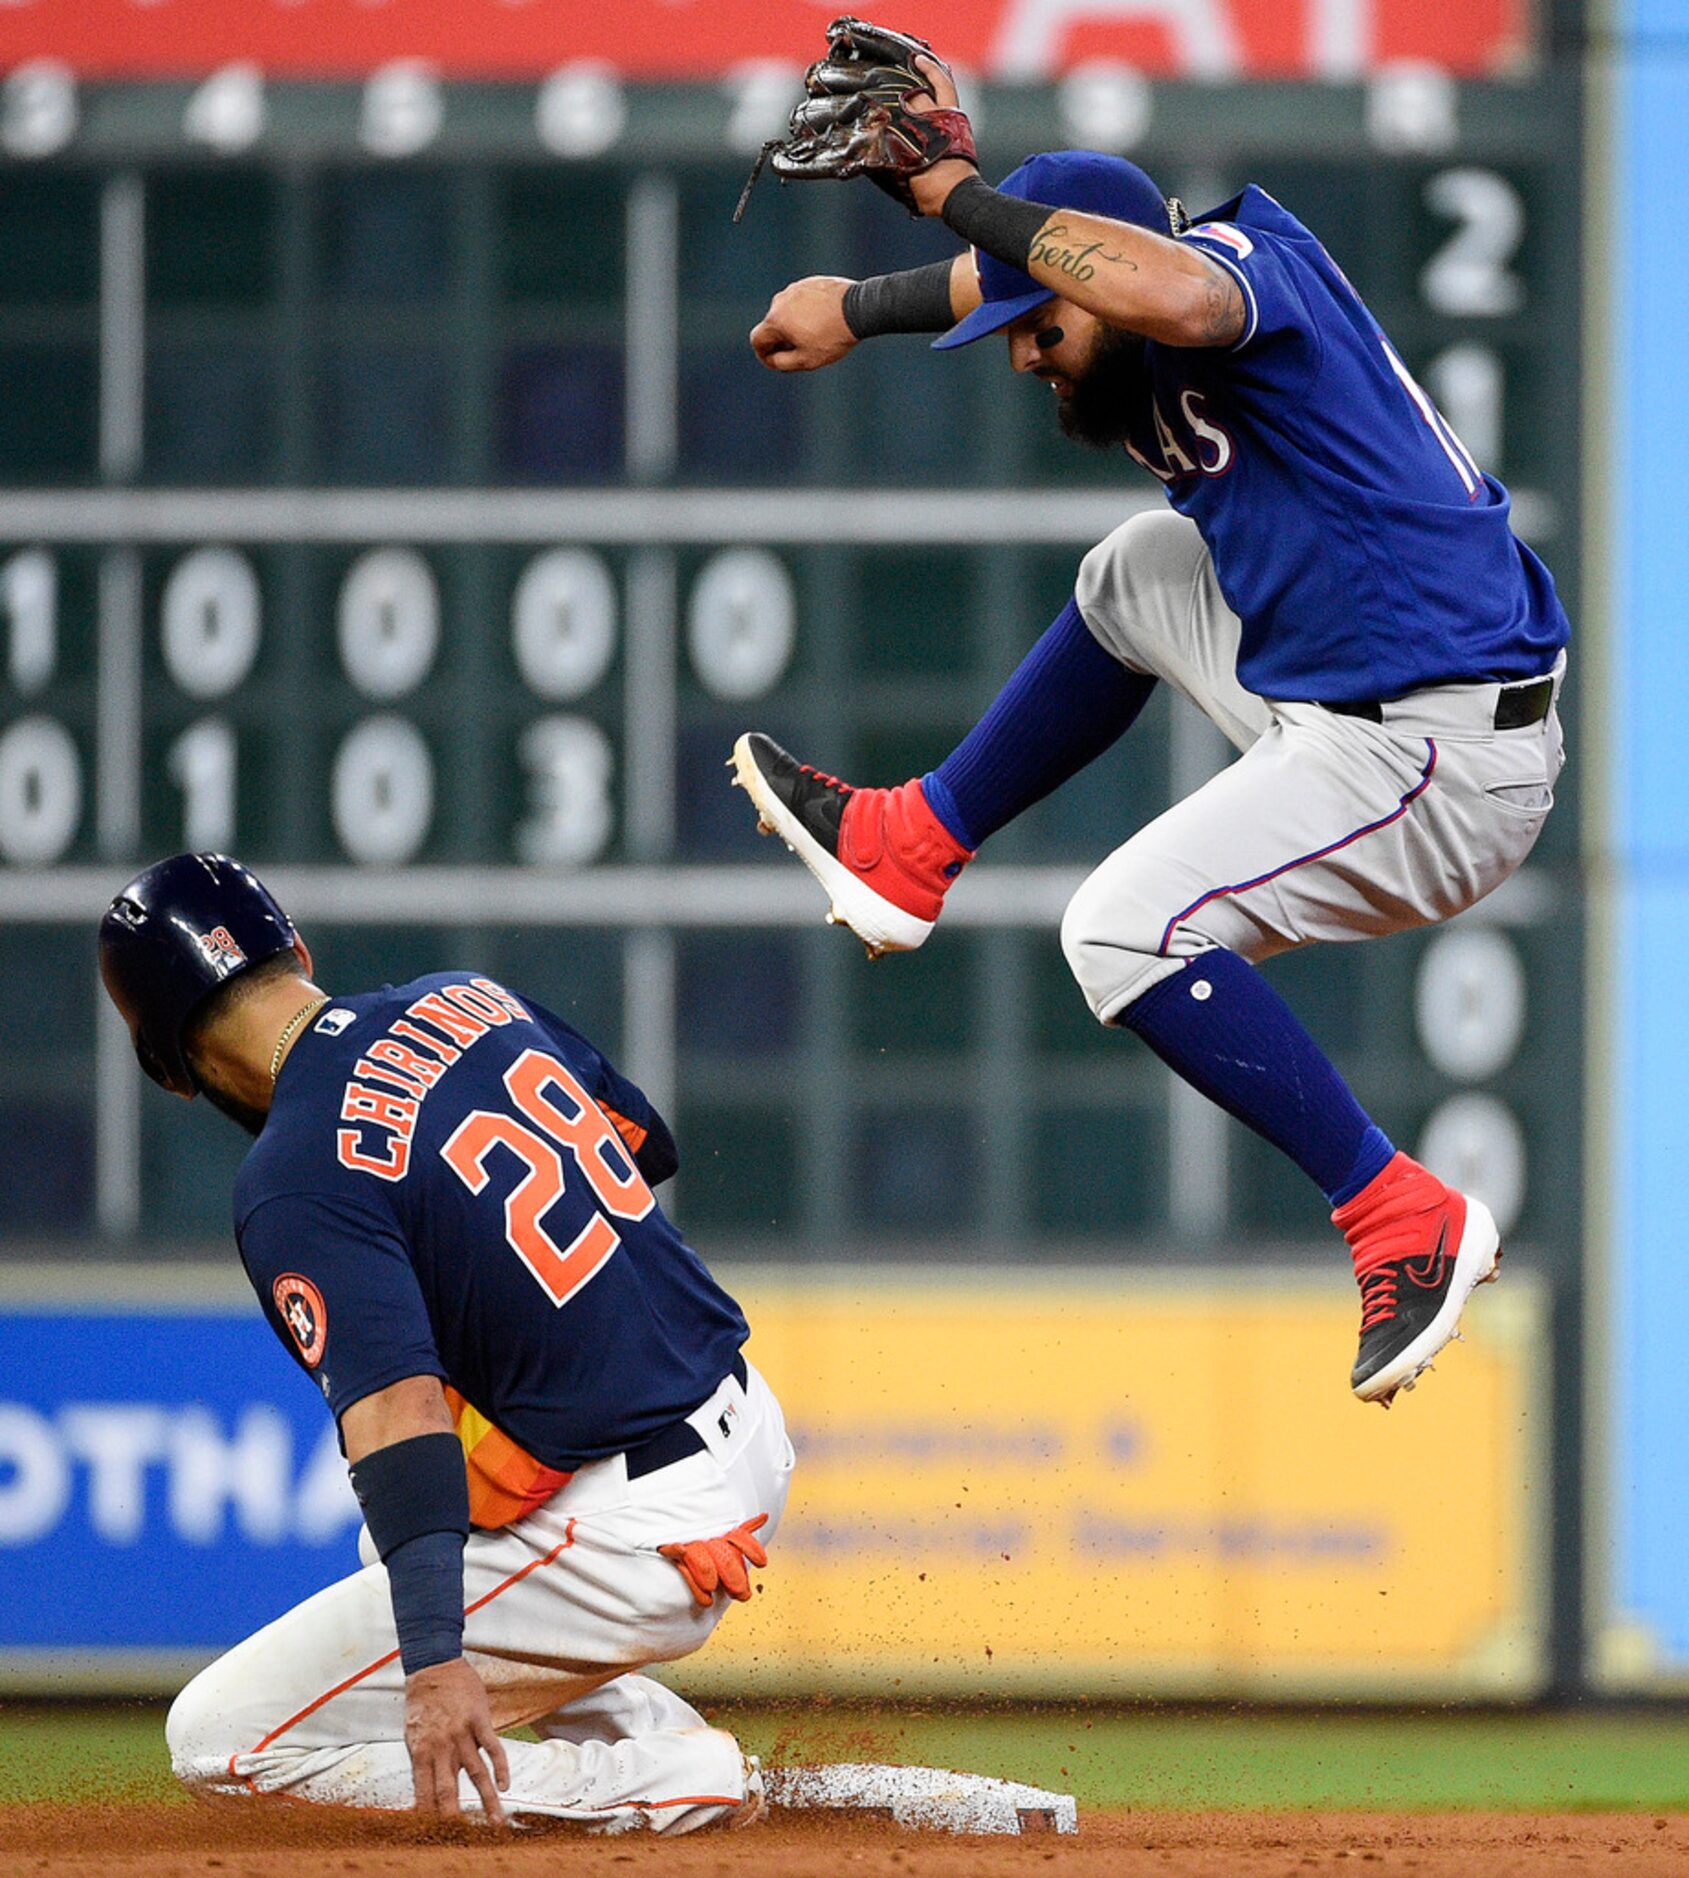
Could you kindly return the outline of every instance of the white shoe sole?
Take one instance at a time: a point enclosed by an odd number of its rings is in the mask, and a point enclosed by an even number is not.
[[[1409,1390],[1447,1344],[1457,1336],[1460,1315],[1476,1286],[1496,1279],[1501,1254],[1498,1229],[1486,1205],[1466,1195],[1466,1219],[1456,1257],[1454,1276],[1437,1316],[1393,1360],[1352,1390],[1362,1402],[1380,1402],[1387,1407],[1398,1390]]]
[[[764,1779],[770,1808],[878,1814],[905,1828],[956,1833],[1014,1836],[1047,1832],[1072,1835],[1079,1830],[1074,1797],[1000,1779],[930,1768],[849,1763],[765,1770]]]
[[[777,835],[821,884],[829,899],[828,923],[843,923],[862,940],[871,959],[890,951],[911,951],[922,945],[935,924],[902,910],[867,886],[860,878],[826,851],[773,793],[751,755],[748,734],[736,740],[730,765],[736,782],[746,790],[758,810],[760,833]]]

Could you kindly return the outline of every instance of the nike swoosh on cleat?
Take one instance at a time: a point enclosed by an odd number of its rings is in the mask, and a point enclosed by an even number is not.
[[[1402,1268],[1407,1277],[1419,1287],[1429,1289],[1436,1288],[1443,1280],[1447,1256],[1448,1221],[1444,1219],[1437,1244],[1424,1262],[1404,1260]]]

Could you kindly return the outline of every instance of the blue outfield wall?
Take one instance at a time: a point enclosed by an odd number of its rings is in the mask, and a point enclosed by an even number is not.
[[[1613,261],[1610,437],[1611,488],[1609,850],[1615,955],[1607,961],[1616,1082],[1610,1114],[1610,1371],[1596,1379],[1611,1405],[1606,1619],[1630,1638],[1608,1669],[1619,1681],[1689,1678],[1689,1369],[1682,1328],[1685,1274],[1689,1271],[1689,716],[1689,327],[1689,0],[1618,0],[1614,138],[1615,222],[1605,245]]]
[[[209,1657],[356,1566],[360,1519],[330,1418],[318,1393],[289,1360],[251,1303],[221,1311],[0,1307],[0,1672],[15,1652],[61,1652],[70,1675],[101,1653]]]

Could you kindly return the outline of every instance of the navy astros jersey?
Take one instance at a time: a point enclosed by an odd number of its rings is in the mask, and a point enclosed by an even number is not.
[[[1173,506],[1194,520],[1209,547],[1224,597],[1243,622],[1238,674],[1248,689],[1271,700],[1339,702],[1392,698],[1439,683],[1526,679],[1549,672],[1570,631],[1548,570],[1511,532],[1508,492],[1482,471],[1409,372],[1354,289],[1314,236],[1267,193],[1252,185],[1179,238],[1220,264],[1243,288],[1245,332],[1229,349],[1180,348],[1149,342],[1144,355],[1153,394],[1126,447],[1162,483]]]
[[[444,1381],[471,1464],[471,1489],[532,1505],[576,1465],[636,1446],[691,1411],[720,1385],[748,1333],[744,1317],[662,1212],[650,1188],[678,1165],[672,1137],[643,1095],[570,1025],[485,978],[447,973],[326,1004],[283,1062],[269,1118],[239,1172],[233,1211],[242,1259],[274,1329],[318,1383],[337,1418],[352,1403],[410,1375],[434,1375]]]

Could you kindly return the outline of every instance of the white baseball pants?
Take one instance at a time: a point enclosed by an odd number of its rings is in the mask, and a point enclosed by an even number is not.
[[[1242,625],[1223,598],[1210,556],[1193,521],[1170,511],[1133,517],[1084,558],[1076,586],[1079,608],[1098,643],[1127,666],[1160,677],[1206,714],[1243,755],[1116,850],[1081,885],[1063,917],[1063,950],[1094,1014],[1106,1024],[1192,957],[1221,946],[1254,963],[1309,942],[1372,937],[1447,920],[1507,880],[1529,854],[1550,809],[1564,751],[1557,710],[1532,727],[1498,732],[1494,727],[1496,683],[1429,688],[1384,708],[1384,724],[1337,714],[1312,704],[1269,702],[1244,689],[1235,671]]]
[[[472,1534],[465,1552],[465,1656],[487,1684],[497,1727],[533,1726],[539,1742],[509,1741],[509,1815],[541,1815],[616,1830],[640,1826],[674,1834],[733,1817],[746,1800],[747,1771],[736,1741],[638,1668],[683,1657],[705,1644],[729,1603],[724,1593],[702,1608],[679,1569],[656,1549],[665,1544],[718,1536],[763,1513],[760,1540],[770,1542],[785,1504],[793,1459],[778,1402],[754,1368],[744,1389],[732,1376],[690,1418],[706,1450],[630,1482],[622,1456],[588,1465],[535,1513],[498,1532]],[[372,1808],[407,1809],[415,1797],[403,1735],[404,1688],[385,1569],[374,1563],[312,1597],[226,1653],[188,1684],[169,1712],[166,1735],[177,1776],[203,1793],[247,1793]],[[479,1796],[462,1775],[459,1796],[466,1814],[480,1811]]]

